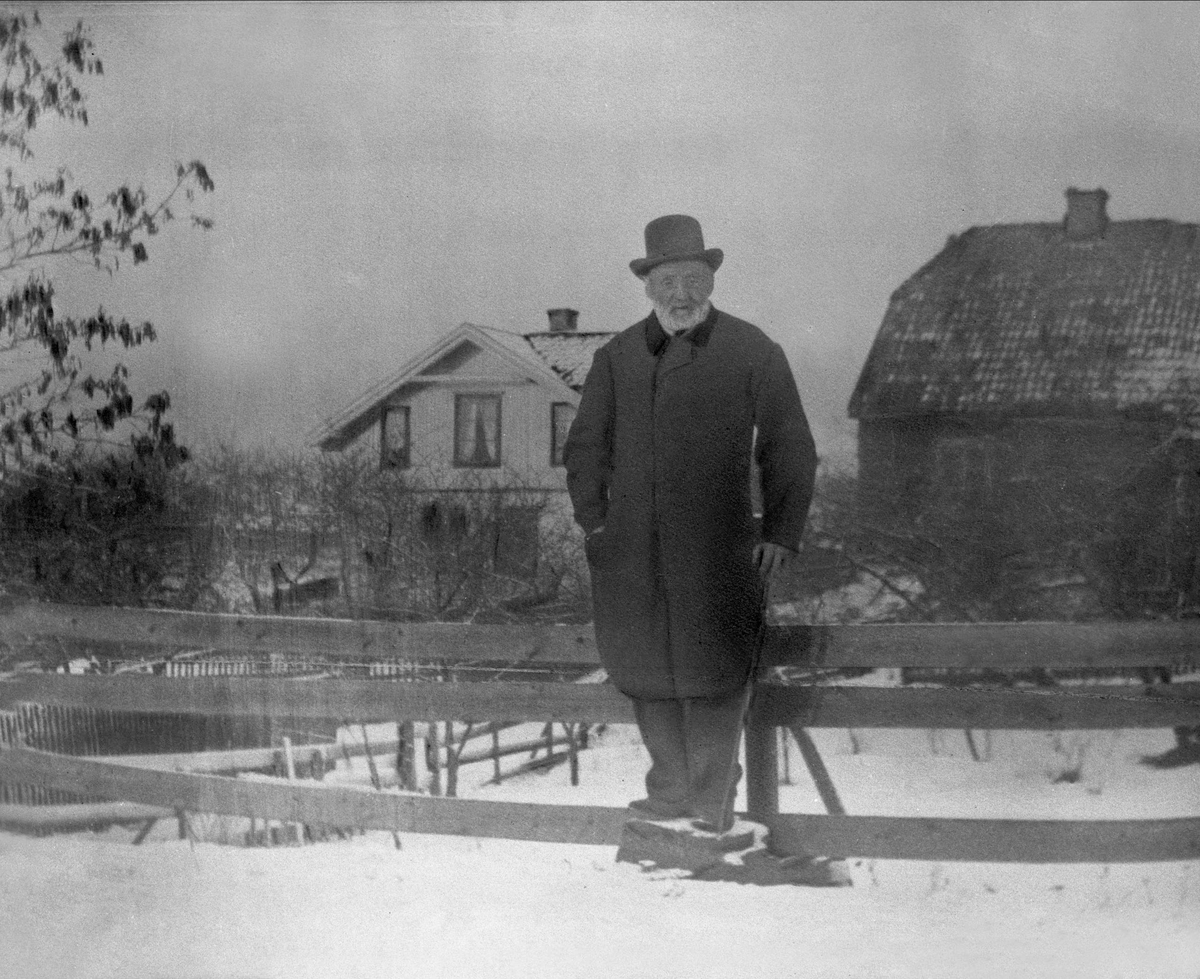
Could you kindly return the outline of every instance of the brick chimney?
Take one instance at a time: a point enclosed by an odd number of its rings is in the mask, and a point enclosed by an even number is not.
[[[1067,210],[1064,220],[1064,233],[1069,240],[1083,240],[1103,238],[1108,224],[1106,206],[1109,196],[1105,189],[1081,190],[1073,187],[1066,190]]]
[[[548,310],[550,332],[572,332],[576,330],[577,319],[579,314],[577,310],[566,308],[557,308]]]

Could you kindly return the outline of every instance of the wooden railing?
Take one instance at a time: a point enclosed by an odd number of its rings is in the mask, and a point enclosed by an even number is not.
[[[1108,669],[1185,668],[1200,663],[1200,622],[885,625],[769,628],[746,739],[748,815],[769,825],[775,848],[851,857],[957,860],[1100,861],[1182,860],[1200,858],[1200,817],[1111,821],[906,818],[831,814],[780,814],[776,728],[893,727],[981,729],[1080,729],[1163,728],[1200,725],[1200,683],[1080,682],[1065,686],[1026,688],[1003,684],[960,686],[838,686],[832,670],[887,667],[1005,672]],[[394,660],[584,664],[599,663],[590,626],[427,625],[254,617],[15,604],[0,610],[0,645],[25,649],[98,650],[109,656],[160,656],[197,648],[225,656],[299,658],[337,668]],[[631,723],[630,702],[609,685],[517,680],[442,683],[333,676],[323,679],[247,676],[172,678],[141,673],[76,676],[23,671],[0,681],[0,710],[21,702],[138,712],[384,721],[546,722]],[[303,782],[269,783],[68,756],[13,747],[0,751],[0,778],[143,805],[331,826],[616,844],[626,813],[622,807],[550,806],[372,792]]]

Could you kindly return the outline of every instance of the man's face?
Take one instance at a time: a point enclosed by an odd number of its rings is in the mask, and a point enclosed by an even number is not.
[[[714,274],[705,262],[696,260],[663,263],[651,270],[646,277],[646,295],[651,299],[660,318],[665,315],[669,321],[662,324],[670,328],[685,328],[699,322],[699,316],[714,289]]]

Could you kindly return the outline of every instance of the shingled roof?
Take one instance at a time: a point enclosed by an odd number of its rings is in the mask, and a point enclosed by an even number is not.
[[[599,333],[543,332],[524,334],[523,338],[537,355],[543,360],[570,386],[577,391],[581,390],[592,363],[595,353],[615,335],[611,332]]]
[[[850,417],[859,419],[934,414],[1013,414],[1052,416],[1193,410],[1200,388],[1200,226],[1167,220],[1107,221],[1104,191],[1068,191],[1068,216],[1064,222],[976,227],[950,239],[943,251],[895,291],[849,404]],[[1091,196],[1092,224],[1073,227],[1072,195]]]

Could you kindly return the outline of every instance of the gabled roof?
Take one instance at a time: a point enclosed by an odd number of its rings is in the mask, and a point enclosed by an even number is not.
[[[973,228],[949,240],[944,250],[895,291],[849,405],[851,418],[972,413],[1047,415],[1085,415],[1179,410],[1185,401],[1200,394],[1200,227],[1166,220],[1110,221],[1101,238],[1068,239],[1062,223],[1016,224]]]
[[[613,333],[565,331],[555,332],[536,332],[520,334],[491,327],[479,327],[487,331],[493,338],[521,358],[532,358],[534,362],[544,367],[549,367],[559,379],[577,392],[581,389],[595,353],[605,343],[613,337]]]
[[[575,332],[519,334],[492,327],[463,323],[404,365],[396,372],[370,388],[351,404],[310,433],[307,441],[325,451],[341,450],[377,422],[383,405],[407,384],[421,383],[421,374],[465,343],[470,343],[496,354],[531,381],[556,388],[565,400],[570,400],[581,388],[595,350],[614,335],[610,333],[579,333]]]

